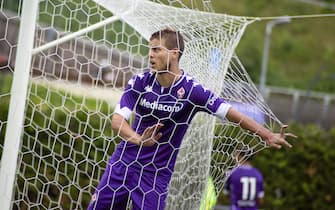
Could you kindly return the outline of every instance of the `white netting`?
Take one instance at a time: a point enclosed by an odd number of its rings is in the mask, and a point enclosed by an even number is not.
[[[19,154],[18,169],[15,185],[15,194],[12,201],[14,209],[82,209],[86,208],[104,170],[109,157],[121,139],[111,130],[111,115],[123,89],[132,75],[141,72],[148,64],[146,41],[152,32],[167,27],[171,27],[182,32],[185,37],[186,46],[180,66],[202,84],[233,103],[239,110],[242,104],[249,108],[243,111],[257,118],[261,115],[266,126],[272,129],[280,123],[268,108],[235,55],[234,51],[247,25],[252,23],[254,19],[212,13],[210,1],[185,1],[173,0],[165,1],[125,0],[120,1],[108,0],[84,1],[40,0],[40,8],[39,21],[36,29],[35,48],[104,20],[114,15],[120,20],[83,34],[63,43],[59,43],[50,48],[36,53],[33,58],[21,149]],[[264,144],[258,137],[240,129],[234,124],[218,122],[216,118],[205,114],[199,114],[193,121],[182,144],[169,188],[166,209],[197,209],[209,174],[213,177],[217,192],[221,190],[226,179],[226,171],[236,166],[234,151],[244,145],[248,145],[256,152],[264,148]],[[0,105],[7,107],[10,94],[9,86],[13,73],[12,65],[15,59],[17,28],[20,17],[18,6],[2,0],[1,5],[0,55],[9,59],[0,68]],[[7,112],[0,116],[0,148],[2,153]]]

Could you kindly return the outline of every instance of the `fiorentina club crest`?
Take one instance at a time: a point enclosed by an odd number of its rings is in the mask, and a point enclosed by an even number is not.
[[[182,86],[177,92],[178,99],[180,99],[184,97],[185,93],[185,90]]]

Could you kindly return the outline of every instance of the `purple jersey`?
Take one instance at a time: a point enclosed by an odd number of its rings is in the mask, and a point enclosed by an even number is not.
[[[132,127],[138,134],[142,134],[146,128],[155,124],[160,123],[165,125],[158,131],[163,134],[157,143],[149,147],[140,146],[127,141],[121,141],[111,158],[88,207],[89,210],[106,209],[126,209],[129,197],[131,198],[133,209],[150,210],[163,210],[165,207],[165,201],[167,194],[168,186],[173,170],[180,145],[190,123],[197,112],[202,111],[219,116],[223,121],[230,106],[214,94],[197,83],[190,77],[183,74],[179,80],[172,86],[167,88],[162,87],[157,81],[155,73],[148,72],[135,76],[130,80],[121,98],[119,105],[116,107],[115,112],[121,115],[128,120],[134,110],[135,112],[135,117]]]
[[[229,177],[226,184],[225,189],[229,191],[231,199],[231,204],[232,210],[257,210],[258,206],[257,199],[264,197],[263,180],[262,174],[255,168],[249,165],[241,165],[234,170]]]
[[[120,160],[124,163],[145,171],[149,171],[154,172],[158,170],[164,174],[172,174],[179,148],[183,138],[192,119],[198,111],[203,111],[215,115],[223,119],[231,106],[195,81],[184,73],[179,80],[170,87],[165,88],[160,85],[156,79],[156,73],[146,72],[145,73],[134,76],[129,82],[121,98],[119,106],[115,112],[122,115],[127,119],[132,111],[135,110],[135,118],[132,127],[138,134],[142,134],[146,128],[160,122],[165,125],[159,130],[163,134],[158,143],[150,147],[144,147],[125,141],[120,142],[110,161],[115,162]]]

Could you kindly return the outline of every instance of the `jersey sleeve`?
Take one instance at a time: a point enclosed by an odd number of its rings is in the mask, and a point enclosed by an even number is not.
[[[130,79],[122,95],[119,103],[116,107],[114,113],[120,114],[122,116],[126,119],[128,120],[131,116],[132,113],[139,98],[140,94],[142,90],[142,85],[141,78],[144,77],[140,75],[136,75]]]
[[[226,120],[225,119],[229,109],[231,108],[231,105],[225,101],[225,100],[220,97],[216,95],[211,91],[196,83],[194,83],[193,87],[191,90],[191,97],[194,101],[199,111],[204,111],[210,114],[212,114],[220,118],[222,122]]]

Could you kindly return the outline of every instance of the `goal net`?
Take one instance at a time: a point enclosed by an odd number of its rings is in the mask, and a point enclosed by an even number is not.
[[[22,130],[14,184],[10,201],[13,209],[86,209],[101,177],[111,154],[122,139],[111,129],[111,116],[129,79],[135,74],[140,73],[148,66],[148,39],[152,32],[168,27],[181,31],[185,38],[185,51],[180,62],[182,69],[206,87],[224,98],[235,107],[272,130],[277,129],[281,124],[268,107],[250,79],[234,51],[246,27],[257,19],[214,13],[210,1],[153,0],[85,0],[40,0],[34,41],[23,125],[17,124]],[[247,146],[255,153],[266,147],[265,143],[257,136],[239,128],[238,124],[218,121],[215,117],[199,113],[192,122],[179,150],[174,172],[169,187],[166,209],[198,209],[205,189],[208,177],[212,176],[217,193],[221,191],[226,180],[228,172],[237,166],[236,153],[241,148]],[[0,9],[0,154],[5,154],[5,137],[10,99],[16,92],[11,88],[15,67],[14,63],[21,58],[16,57],[18,31],[22,13],[22,0],[12,1],[1,0]],[[3,171],[5,165],[2,160],[1,165]]]

